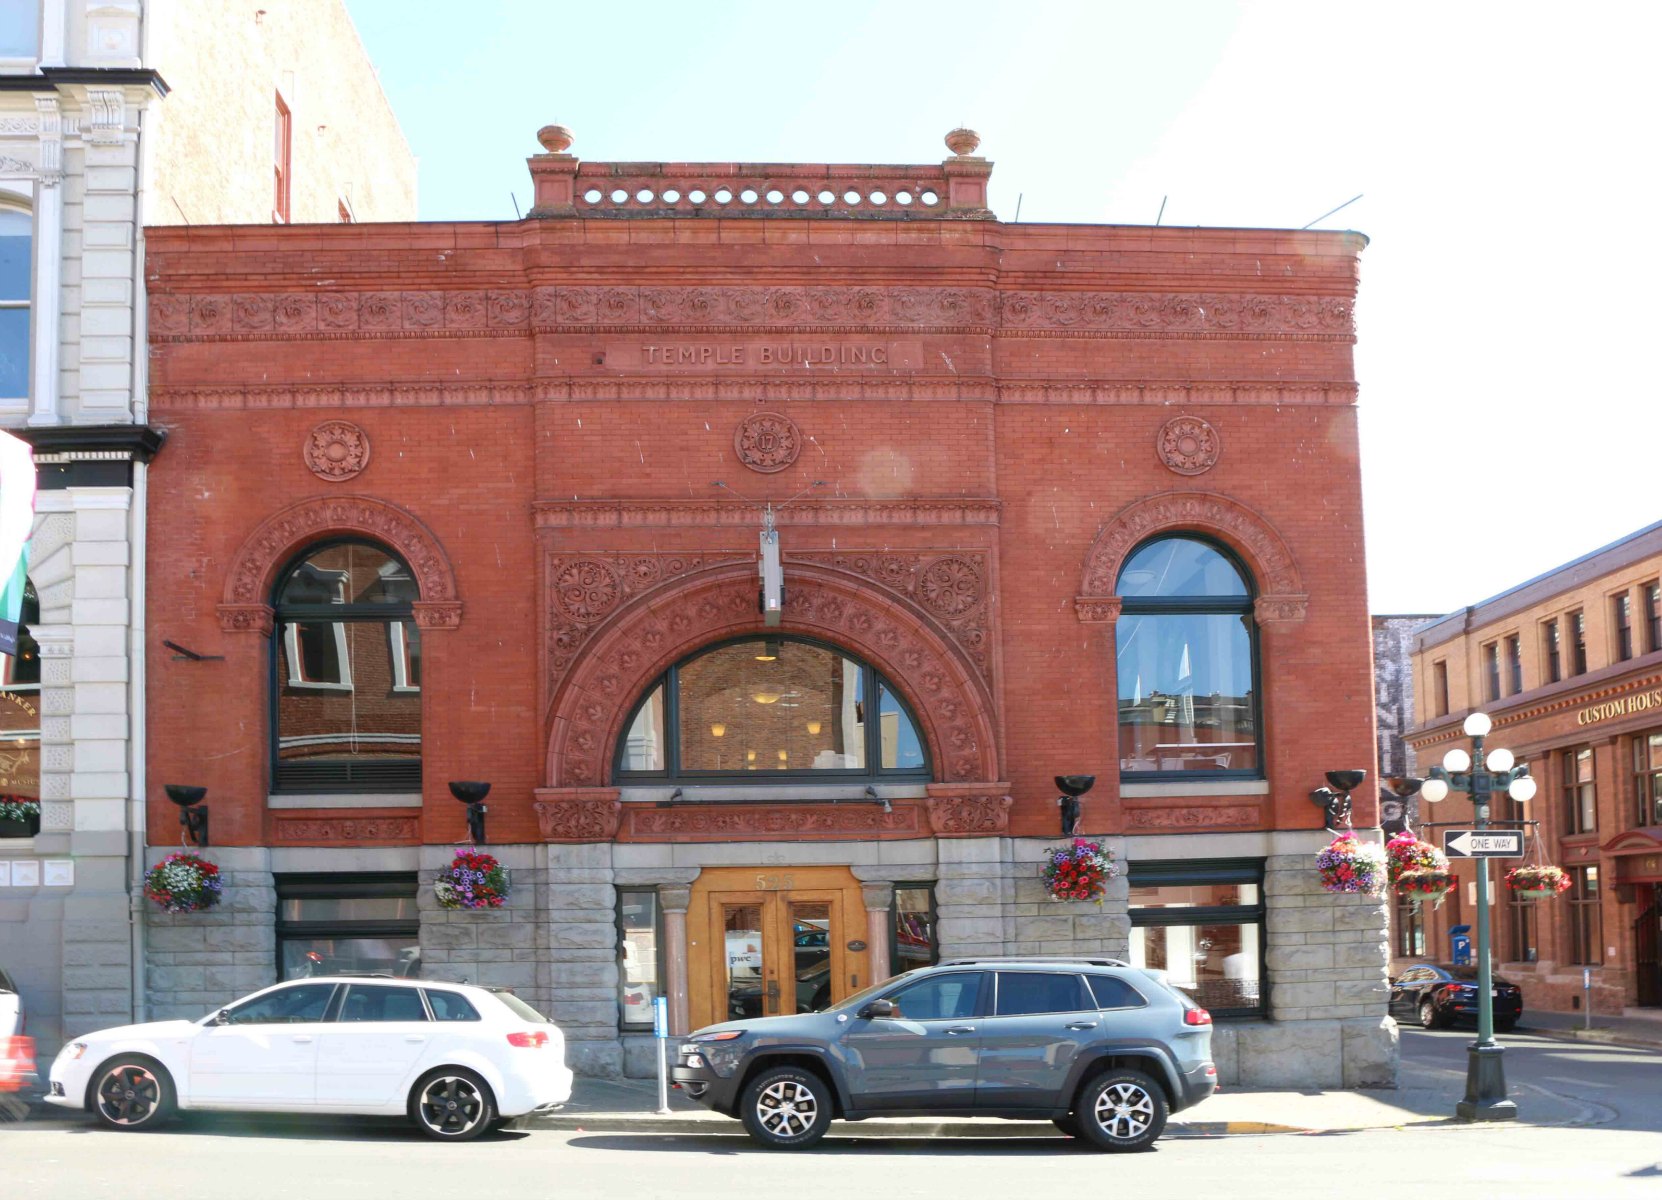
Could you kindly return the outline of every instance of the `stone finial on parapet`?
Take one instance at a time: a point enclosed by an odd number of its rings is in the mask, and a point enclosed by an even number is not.
[[[533,207],[529,215],[543,217],[576,215],[575,182],[579,159],[567,152],[574,139],[570,128],[551,123],[538,130],[537,138],[545,152],[528,160],[534,186]]]
[[[973,156],[980,144],[980,136],[973,130],[959,126],[945,136],[945,143],[954,156],[944,161],[942,167],[947,179],[947,215],[992,218],[988,209],[987,184],[992,168],[985,158]]]
[[[973,130],[960,126],[950,131],[945,137],[945,143],[955,156],[963,157],[973,155],[980,143],[980,136]]]

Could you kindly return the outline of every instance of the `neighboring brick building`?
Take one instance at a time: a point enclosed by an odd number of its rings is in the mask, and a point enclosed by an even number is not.
[[[1583,970],[1591,972],[1593,1008],[1608,1014],[1627,1006],[1662,1007],[1662,736],[1662,523],[1657,523],[1426,627],[1416,635],[1417,725],[1408,740],[1423,765],[1435,764],[1452,746],[1469,747],[1460,726],[1474,708],[1492,716],[1488,747],[1505,747],[1530,765],[1540,791],[1527,806],[1500,797],[1492,817],[1539,821],[1543,857],[1568,871],[1573,887],[1555,900],[1527,902],[1499,887],[1493,945],[1497,970],[1523,987],[1526,1007],[1567,1011],[1582,1005]],[[1429,953],[1446,959],[1449,927],[1475,918],[1475,881],[1471,862],[1456,863],[1465,883],[1430,918]],[[1466,820],[1471,809],[1460,792],[1434,810],[1437,822]],[[1500,861],[1496,878],[1515,863]]]
[[[1441,614],[1372,616],[1377,752],[1377,782],[1382,830],[1387,837],[1418,824],[1420,805],[1411,785],[1403,781],[1417,772],[1416,760],[1404,737],[1414,724],[1414,690],[1411,658],[1415,631],[1438,618]],[[1424,918],[1408,897],[1395,897],[1391,915],[1393,956],[1411,959],[1423,957],[1426,944]],[[1394,778],[1400,791],[1390,786]]]
[[[144,586],[146,469],[161,440],[148,421],[144,316],[143,226],[207,220],[273,221],[405,220],[415,217],[414,164],[340,0],[314,2],[27,0],[0,6],[0,423],[34,445],[39,482],[26,619],[33,635],[16,661],[3,664],[8,694],[28,698],[3,712],[24,761],[5,777],[41,802],[40,832],[32,838],[0,838],[0,962],[20,983],[42,1053],[53,1053],[62,1035],[142,1016],[142,929],[131,905],[145,837],[137,797],[144,797],[143,616],[133,602]],[[176,817],[169,813],[157,837],[176,838]]]
[[[1395,1078],[1395,1027],[1385,1015],[1385,904],[1319,892],[1311,857],[1326,842],[1308,796],[1327,770],[1367,765],[1374,750],[1352,358],[1359,234],[998,223],[984,205],[989,165],[959,131],[944,165],[579,164],[554,126],[531,162],[537,206],[526,221],[362,228],[150,230],[153,405],[170,441],[152,476],[150,802],[158,830],[171,816],[160,781],[205,785],[232,898],[222,913],[151,919],[152,997],[161,1012],[198,1012],[236,990],[323,965],[455,974],[520,988],[561,1022],[580,1070],[649,1070],[648,1001],[661,989],[679,1031],[737,1012],[795,1010],[943,953],[1111,953],[1166,969],[1224,1018],[1215,1039],[1222,1076],[1238,1083],[1369,1084]],[[398,664],[419,684],[419,759],[387,750],[390,725],[353,706],[330,732],[300,681],[340,682],[329,655]],[[1094,773],[1081,824],[1131,866],[1103,905],[1051,902],[1039,874],[1058,833],[1056,774]],[[451,780],[490,781],[489,840],[516,880],[506,911],[442,911],[429,884],[466,830]],[[346,542],[388,580],[407,570],[414,590],[349,604],[319,557]],[[777,626],[762,617],[757,548],[769,504],[782,547],[783,605]],[[334,738],[297,776],[286,751]],[[223,659],[181,660],[156,651],[164,638]],[[351,642],[323,628],[335,620],[373,631]],[[363,703],[393,701],[381,668]],[[1376,823],[1373,799],[1358,796],[1358,825]]]

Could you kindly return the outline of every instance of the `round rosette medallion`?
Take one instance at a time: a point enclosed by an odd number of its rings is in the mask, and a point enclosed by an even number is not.
[[[739,425],[734,436],[735,451],[741,462],[750,469],[762,473],[773,473],[786,469],[796,461],[801,449],[801,437],[797,426],[785,415],[772,412],[758,412],[746,417]]]
[[[1172,471],[1181,475],[1199,475],[1211,469],[1218,461],[1220,446],[1218,435],[1209,423],[1197,417],[1181,416],[1167,421],[1162,427],[1157,438],[1157,449],[1162,462]]]
[[[317,426],[308,437],[304,450],[305,463],[317,476],[330,481],[342,481],[355,477],[367,467],[371,450],[367,434],[359,427],[347,421],[327,421]]]

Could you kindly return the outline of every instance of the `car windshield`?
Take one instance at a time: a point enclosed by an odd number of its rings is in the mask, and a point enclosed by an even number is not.
[[[828,1006],[820,1011],[835,1011],[844,1009],[855,1008],[871,999],[885,995],[895,990],[903,983],[916,976],[929,968],[918,968],[899,975],[893,976],[853,994],[836,1004]]]
[[[536,1023],[552,1023],[549,1019],[511,992],[493,990],[492,994],[512,1011],[515,1015],[526,1021]]]

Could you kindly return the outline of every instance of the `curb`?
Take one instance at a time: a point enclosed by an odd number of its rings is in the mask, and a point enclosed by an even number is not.
[[[874,1118],[856,1122],[834,1121],[828,1136],[898,1138],[947,1138],[1066,1139],[1050,1122],[1014,1121],[991,1118],[936,1121],[899,1118]],[[718,1116],[599,1113],[588,1114],[561,1114],[519,1119],[514,1127],[568,1132],[722,1136],[744,1134],[740,1122]],[[1203,1138],[1244,1135],[1301,1134],[1319,1132],[1307,1127],[1256,1121],[1230,1121],[1222,1122],[1171,1122],[1163,1135],[1164,1139]]]
[[[1532,1027],[1521,1027],[1519,1031],[1562,1041],[1578,1041],[1613,1045],[1662,1052],[1662,1039],[1652,1039],[1619,1030],[1597,1027],[1590,1029],[1573,1028],[1559,1029]]]

